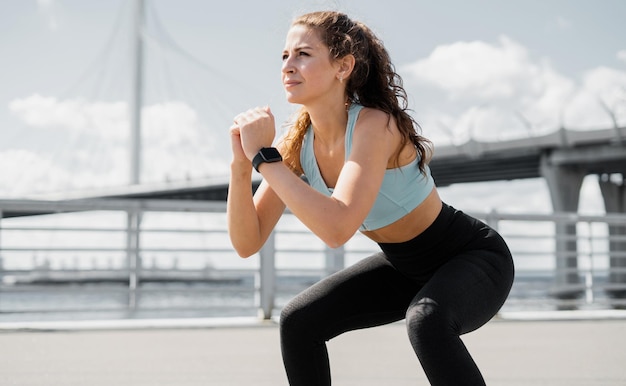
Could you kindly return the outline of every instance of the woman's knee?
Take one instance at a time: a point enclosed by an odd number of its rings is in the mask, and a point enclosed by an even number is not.
[[[300,318],[302,307],[299,307],[297,303],[294,303],[294,299],[293,299],[285,305],[282,309],[280,314],[279,325],[281,331],[288,330],[292,328],[292,326],[296,326],[299,324],[298,319]]]
[[[292,334],[297,335],[301,335],[309,333],[314,329],[316,316],[314,312],[311,312],[311,304],[303,294],[300,294],[288,302],[281,311],[279,323],[281,335],[283,336]]]
[[[411,341],[414,346],[426,342],[431,341],[435,342],[444,335],[459,335],[455,330],[455,325],[444,308],[436,300],[426,297],[424,297],[411,304],[406,313],[406,321],[407,331]]]

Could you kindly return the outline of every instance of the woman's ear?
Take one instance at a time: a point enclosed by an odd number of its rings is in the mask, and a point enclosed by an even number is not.
[[[338,66],[337,78],[341,81],[348,79],[350,75],[354,68],[355,62],[355,58],[353,55],[349,54],[338,60],[339,68]]]

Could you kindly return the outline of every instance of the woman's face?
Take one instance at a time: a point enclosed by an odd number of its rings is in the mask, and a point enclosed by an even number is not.
[[[330,59],[330,52],[328,48],[320,39],[316,31],[303,25],[294,25],[288,32],[283,53],[282,79],[288,102],[306,105],[322,98],[335,87],[339,84],[338,76],[339,65]]]

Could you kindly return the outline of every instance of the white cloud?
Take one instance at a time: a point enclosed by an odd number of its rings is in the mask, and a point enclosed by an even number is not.
[[[537,66],[527,66],[530,61],[527,50],[519,44],[506,37],[501,37],[498,45],[492,45],[481,41],[467,42],[458,42],[437,47],[428,58],[422,59],[403,68],[408,72],[411,79],[419,82],[436,86],[447,92],[451,98],[479,98],[483,99],[498,98],[510,98],[514,96],[522,80],[527,80],[530,74],[538,72]],[[523,86],[537,87],[536,81]]]
[[[564,118],[565,127],[586,128],[612,127],[614,123],[611,116],[613,114],[618,123],[623,125],[626,120],[626,72],[602,66],[588,71],[583,75],[581,87],[572,98],[565,111]]]
[[[618,51],[617,55],[616,55],[618,59],[625,63],[626,63],[626,49],[624,50],[622,50]]]
[[[129,156],[129,137],[127,104],[123,102],[91,102],[83,100],[61,100],[36,94],[10,102],[9,110],[25,124],[23,136],[32,139],[22,151],[6,151],[0,154],[3,161],[0,170],[16,164],[23,165],[23,173],[33,177],[23,186],[30,186],[32,192],[68,190],[124,185],[128,182]],[[218,146],[216,139],[219,133],[212,133],[202,125],[195,110],[181,102],[169,102],[146,106],[142,110],[142,182],[150,182],[227,175],[229,158],[223,156],[225,146]],[[14,194],[10,185],[0,186],[0,195]],[[44,144],[38,138],[48,138]]]
[[[606,127],[612,125],[598,98],[619,112],[624,103],[624,96],[626,72],[602,67],[589,70],[581,80],[571,79],[554,70],[547,59],[537,59],[532,57],[524,46],[503,35],[495,45],[481,41],[452,43],[435,48],[429,56],[402,67],[407,87],[417,90],[409,93],[419,95],[421,90],[435,91],[444,97],[437,108],[417,106],[420,122],[428,135],[429,131],[440,132],[443,125],[452,135],[438,134],[439,138],[446,142],[463,143],[470,137],[485,140],[492,140],[531,135],[537,135],[556,130],[563,124],[568,128]],[[626,115],[621,112],[617,114],[619,122],[626,122]]]
[[[28,97],[13,100],[9,104],[9,110],[26,124],[30,126],[58,131],[82,131],[100,136],[104,139],[125,140],[128,136],[128,121],[127,106],[125,102],[89,102],[81,99],[67,100],[59,100],[54,97],[43,97],[37,93]]]
[[[47,192],[56,192],[76,190],[89,190],[100,187],[120,186],[127,183],[128,169],[126,161],[127,157],[124,149],[113,147],[107,147],[106,151],[108,155],[106,163],[98,162],[94,165],[93,155],[79,150],[63,157],[56,157],[34,151],[22,149],[12,149],[0,152],[0,173],[3,177],[0,181],[0,197],[25,197]]]
[[[626,86],[626,72],[603,66],[600,66],[586,72],[583,77],[583,84],[584,88],[599,95],[604,98],[613,100],[623,93],[619,92]]]
[[[163,143],[172,146],[187,144],[192,144],[200,140],[200,123],[196,111],[184,103],[175,101],[173,102],[161,103],[144,107],[142,111],[142,117],[145,137],[152,143]]]
[[[84,181],[76,186],[88,187],[91,179],[93,179],[93,174],[88,173],[84,173],[83,178],[77,178],[70,172],[71,168],[57,163],[44,155],[38,154],[34,152],[22,149],[14,149],[0,152],[0,173],[3,177],[0,181],[0,196],[5,197],[21,197],[26,196],[35,192],[56,191],[70,183],[75,184],[79,181]]]
[[[226,175],[229,171],[229,157],[225,156],[230,151],[228,146],[224,147],[219,144],[220,138],[218,133],[213,133],[203,126],[196,111],[185,103],[173,101],[144,107],[142,112],[143,126],[144,170],[145,178],[154,181],[162,181],[166,179],[179,179],[196,178],[211,175]]]

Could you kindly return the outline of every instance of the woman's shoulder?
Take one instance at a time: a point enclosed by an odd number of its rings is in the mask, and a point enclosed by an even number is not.
[[[397,128],[395,119],[392,115],[384,111],[374,107],[362,107],[356,122],[356,128],[366,129],[377,129],[383,127],[394,130],[393,129]]]
[[[360,105],[360,107],[359,118],[366,117],[372,117],[387,116],[389,115],[380,109],[375,107],[368,107]]]

